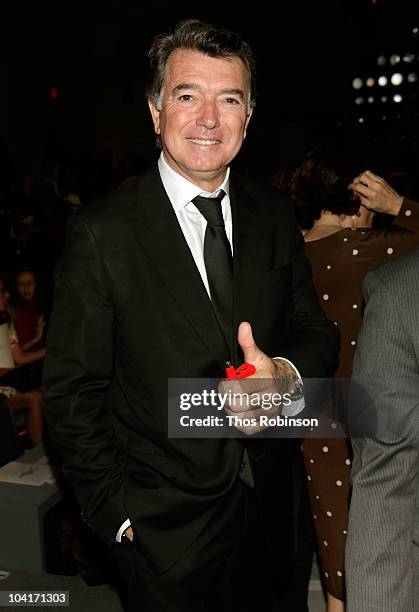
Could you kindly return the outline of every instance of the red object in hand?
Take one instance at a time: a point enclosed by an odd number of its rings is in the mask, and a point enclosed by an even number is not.
[[[226,376],[227,380],[231,380],[242,379],[252,375],[256,372],[256,368],[252,364],[246,363],[243,364],[236,369],[234,368],[233,364],[227,362],[228,364],[226,368]]]

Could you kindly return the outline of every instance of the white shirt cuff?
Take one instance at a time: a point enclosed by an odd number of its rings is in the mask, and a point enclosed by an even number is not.
[[[116,541],[120,543],[121,541],[122,535],[127,528],[131,526],[131,523],[129,519],[127,519],[121,526],[118,531],[116,537]]]

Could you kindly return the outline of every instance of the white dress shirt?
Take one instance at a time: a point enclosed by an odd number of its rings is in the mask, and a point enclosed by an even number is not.
[[[216,197],[222,188],[225,193],[221,203],[222,214],[224,221],[226,234],[233,253],[232,236],[232,218],[229,191],[229,179],[230,169],[228,168],[224,180],[214,192],[210,193],[204,191],[174,171],[166,162],[162,153],[158,162],[158,166],[162,182],[177,217],[178,221],[209,296],[210,292],[204,259],[204,241],[207,222],[192,201],[198,195],[205,197]]]

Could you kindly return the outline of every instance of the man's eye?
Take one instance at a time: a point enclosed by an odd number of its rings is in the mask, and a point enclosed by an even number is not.
[[[192,95],[188,94],[182,94],[178,99],[179,101],[184,102],[191,102],[193,98]]]
[[[240,101],[234,98],[228,97],[227,99],[226,97],[226,102],[231,105],[239,105],[240,103]]]

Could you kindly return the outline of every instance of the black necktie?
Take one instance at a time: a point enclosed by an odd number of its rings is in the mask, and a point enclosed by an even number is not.
[[[206,220],[207,224],[204,241],[204,259],[212,304],[220,326],[230,350],[232,345],[232,313],[233,291],[232,256],[230,244],[227,238],[221,207],[221,202],[225,194],[222,189],[217,197],[206,197],[198,196],[192,200],[195,205]]]

